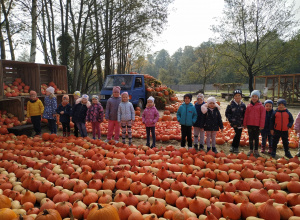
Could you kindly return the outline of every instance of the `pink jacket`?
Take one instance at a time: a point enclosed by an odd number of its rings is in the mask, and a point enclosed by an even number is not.
[[[294,125],[294,129],[298,131],[300,130],[300,112],[299,112],[296,118]]]
[[[142,117],[142,121],[145,125],[147,127],[154,127],[156,123],[159,119],[159,113],[155,106],[151,106],[153,107],[146,107],[143,112]]]
[[[243,125],[246,126],[259,126],[260,128],[264,128],[265,123],[266,111],[264,107],[261,102],[256,102],[254,106],[252,103],[251,103],[247,105],[246,111],[245,113]]]

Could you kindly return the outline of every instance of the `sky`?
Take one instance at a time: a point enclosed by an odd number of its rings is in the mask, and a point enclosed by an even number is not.
[[[210,26],[216,23],[214,18],[221,16],[223,10],[224,4],[224,0],[175,0],[173,4],[170,7],[170,13],[168,19],[168,23],[165,29],[161,35],[155,37],[155,40],[150,47],[151,48],[150,53],[153,53],[162,49],[166,49],[171,56],[177,49],[187,46],[191,46],[195,47],[200,45],[201,43],[209,40],[213,35],[212,31],[210,31]],[[298,9],[300,6],[300,0],[295,0],[296,6]],[[300,18],[300,13],[298,13],[298,18]],[[292,0],[288,0],[288,1],[292,2]]]

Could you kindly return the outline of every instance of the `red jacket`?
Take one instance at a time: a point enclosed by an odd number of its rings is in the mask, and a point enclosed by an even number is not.
[[[264,107],[261,102],[256,102],[253,106],[252,101],[249,105],[248,103],[246,110],[243,123],[244,126],[259,126],[260,128],[264,128],[265,122],[266,111]]]
[[[285,109],[281,111],[277,109],[276,109],[272,116],[271,121],[271,130],[285,131],[289,131],[287,130],[292,127],[294,121],[293,118],[292,114],[286,109]]]

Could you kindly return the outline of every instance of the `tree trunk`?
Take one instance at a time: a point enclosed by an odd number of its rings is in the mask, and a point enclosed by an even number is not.
[[[1,45],[1,59],[5,60],[6,59],[5,50],[5,43],[3,37],[2,29],[0,29],[0,45],[1,43],[0,47]],[[0,25],[0,28],[1,28],[2,25]]]
[[[253,79],[254,77],[251,69],[249,70],[248,71],[249,79],[248,84],[249,82],[249,92],[251,93],[253,90]]]
[[[37,29],[37,0],[32,0],[32,9],[31,13],[32,17],[31,34],[31,43],[30,58],[30,62],[35,62],[36,56],[36,47]]]
[[[10,29],[10,24],[8,18],[8,12],[7,12],[5,7],[4,0],[1,0],[2,11],[4,15],[5,20],[5,24],[7,35],[8,40],[9,44],[10,51],[11,55],[11,60],[15,60],[14,50],[12,40]],[[11,1],[10,4],[12,3]]]

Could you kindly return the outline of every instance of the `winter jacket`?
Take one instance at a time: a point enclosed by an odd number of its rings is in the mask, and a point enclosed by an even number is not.
[[[79,103],[75,105],[73,110],[72,111],[72,116],[73,114],[72,120],[74,123],[79,122],[85,123],[88,107],[87,109],[87,105],[85,105],[80,102],[81,103]]]
[[[246,109],[246,106],[242,101],[241,104],[238,104],[236,101],[232,100],[230,104],[227,107],[225,113],[226,118],[227,118],[230,123],[231,127],[241,127],[243,126],[243,122]]]
[[[294,129],[298,131],[300,130],[300,112],[299,112],[296,118],[294,126]]]
[[[45,104],[44,112],[43,114],[43,118],[48,119],[55,119],[56,117],[52,115],[56,114],[57,105],[57,101],[56,97],[49,98],[51,97],[49,96],[45,96],[44,104]]]
[[[70,118],[72,114],[72,108],[70,104],[68,104],[64,106],[61,103],[56,110],[56,113],[60,115],[60,122],[63,123],[70,123]],[[65,114],[60,114],[61,111],[65,112],[63,113]]]
[[[183,103],[179,108],[177,112],[177,117],[178,123],[179,121],[181,125],[189,126],[193,126],[197,119],[197,112],[195,108],[192,103],[187,104]]]
[[[36,116],[42,115],[44,111],[44,106],[40,99],[36,99],[38,100],[31,100],[27,102],[27,117]]]
[[[271,118],[271,122],[270,129],[273,130],[284,131],[288,131],[288,129],[292,127],[294,120],[292,114],[286,109],[285,109],[281,111],[277,109],[276,109],[273,114]]]
[[[101,122],[99,123],[103,122],[103,109],[102,105],[98,102],[97,104],[91,104],[91,105],[88,109],[86,119],[89,122]]]
[[[263,128],[262,132],[268,132],[272,129],[270,129],[271,119],[272,116],[275,111],[272,109],[270,110],[272,111],[266,111],[265,123],[264,130]]]
[[[266,111],[264,107],[261,102],[257,102],[253,105],[252,101],[249,105],[248,103],[246,110],[243,125],[246,126],[257,126],[261,128],[264,128],[265,124],[265,119]]]
[[[205,102],[201,103],[203,104],[199,104],[197,103],[195,104],[195,108],[197,112],[197,119],[193,126],[196,127],[200,127],[201,125],[201,121],[203,120],[204,116],[204,115],[201,110],[201,106],[205,104]],[[202,126],[201,128],[203,128]]]
[[[135,112],[132,103],[128,102],[121,102],[118,107],[117,118],[118,122],[122,121],[126,121],[135,120]]]
[[[219,111],[220,107],[217,105],[213,110],[208,108],[206,103],[206,105],[202,105],[201,110],[204,115],[204,117],[202,121],[201,122],[201,127],[203,127],[205,131],[219,131],[219,129],[223,129],[223,124],[220,112]]]
[[[144,123],[146,127],[155,127],[156,122],[159,120],[159,113],[155,106],[154,105],[151,107],[146,107],[143,112],[142,117],[142,122]]]
[[[108,99],[106,106],[105,119],[110,120],[117,121],[118,119],[118,107],[121,102],[121,97],[112,97]]]

